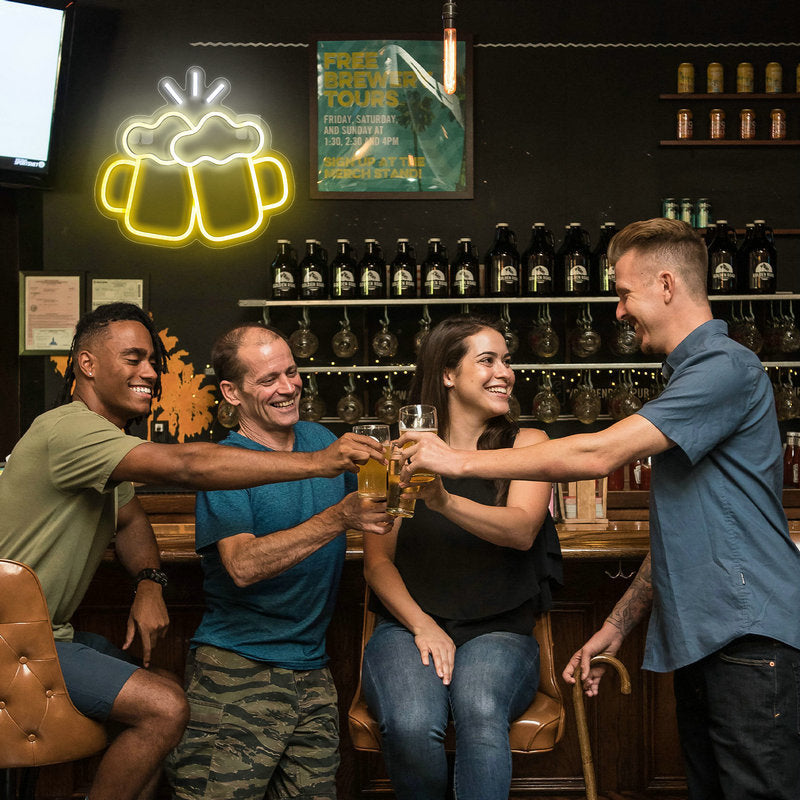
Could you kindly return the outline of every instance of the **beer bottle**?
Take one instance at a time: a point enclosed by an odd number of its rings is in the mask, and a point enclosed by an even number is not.
[[[735,231],[723,218],[716,222],[714,235],[708,247],[708,292],[714,294],[734,294],[737,290],[737,277],[735,267],[737,262],[736,235]]]
[[[791,488],[800,488],[800,433],[794,431],[794,443],[795,445],[790,468],[790,484]]]
[[[300,300],[327,299],[327,290],[326,279],[328,267],[324,250],[318,240],[306,239],[306,252],[299,266],[300,278]]]
[[[561,258],[559,267],[564,279],[564,292],[566,296],[587,296],[591,294],[590,270],[591,266],[591,254],[587,232],[581,227],[580,223],[574,222],[568,226],[565,236],[565,240],[560,249]]]
[[[421,277],[422,297],[447,297],[449,293],[449,266],[445,249],[439,238],[429,238],[428,243],[428,252],[425,260],[422,265]]]
[[[531,297],[544,297],[553,295],[555,283],[555,253],[552,232],[541,222],[536,222],[532,227],[532,233],[530,245],[523,253],[521,258],[523,273],[523,295]]]
[[[775,293],[777,284],[777,251],[769,239],[771,232],[767,227],[764,220],[755,220],[753,239],[747,255],[747,285],[750,291],[756,293]]]
[[[474,297],[479,296],[479,281],[480,265],[475,253],[471,238],[466,237],[458,240],[458,252],[451,266],[451,296],[456,297]]]
[[[416,273],[417,265],[413,250],[407,238],[399,238],[397,242],[397,250],[390,269],[390,296],[394,298],[417,298]]]
[[[290,240],[286,239],[277,239],[278,249],[276,255],[271,265],[271,300],[295,300],[298,296],[298,265],[292,250]]]
[[[387,296],[385,282],[385,262],[382,256],[379,244],[376,239],[364,239],[365,250],[359,265],[359,296],[366,298],[383,298]]]
[[[357,296],[357,266],[349,239],[337,239],[337,252],[330,264],[330,290],[332,299],[351,299]]]
[[[595,277],[594,290],[601,296],[612,296],[616,295],[615,282],[615,266],[610,263],[608,256],[608,247],[613,236],[618,232],[614,222],[607,222],[602,225],[599,242],[592,255],[592,263]]]
[[[495,241],[485,257],[485,264],[488,295],[494,297],[509,297],[518,296],[520,292],[519,277],[520,258],[516,246],[514,233],[509,227],[507,223],[498,223],[496,226]]]

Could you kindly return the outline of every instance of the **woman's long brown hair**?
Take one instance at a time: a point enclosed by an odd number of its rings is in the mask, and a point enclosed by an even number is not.
[[[460,315],[447,318],[436,325],[424,340],[419,352],[415,371],[409,390],[409,402],[430,404],[436,407],[438,418],[438,432],[443,439],[448,437],[450,423],[448,403],[448,391],[443,382],[443,375],[446,370],[457,370],[467,351],[467,338],[485,329],[493,330],[504,333],[499,323],[479,315]],[[519,431],[519,426],[506,414],[489,419],[486,426],[477,443],[477,449],[495,449],[511,447]],[[502,505],[506,502],[510,480],[497,478],[494,482],[496,489],[495,505]]]

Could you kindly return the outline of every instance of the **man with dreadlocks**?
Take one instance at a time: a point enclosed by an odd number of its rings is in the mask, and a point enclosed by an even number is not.
[[[300,453],[247,451],[208,443],[155,444],[125,433],[129,421],[149,414],[152,400],[160,395],[160,378],[166,367],[165,349],[149,316],[133,304],[116,303],[98,307],[78,321],[60,405],[38,417],[15,447],[0,480],[0,556],[25,563],[36,571],[46,596],[62,670],[72,702],[89,717],[119,721],[127,726],[108,748],[98,768],[89,799],[126,800],[154,793],[162,759],[179,741],[188,718],[188,705],[179,684],[150,666],[152,647],[167,632],[168,616],[161,592],[167,580],[161,569],[155,536],[130,482],[173,483],[200,489],[233,489],[318,476],[333,477],[373,457],[383,461],[382,449],[369,438],[346,434],[321,451]],[[108,545],[114,535],[117,559],[135,578],[136,588],[122,651],[100,636],[73,631],[69,620],[80,603]],[[137,634],[141,638],[144,669],[136,666],[126,652]]]

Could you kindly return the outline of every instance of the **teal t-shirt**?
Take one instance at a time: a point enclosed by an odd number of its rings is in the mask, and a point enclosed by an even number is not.
[[[277,667],[300,670],[316,669],[326,665],[325,636],[333,611],[346,549],[346,536],[342,534],[281,574],[246,587],[237,587],[222,564],[216,545],[221,539],[244,532],[260,537],[294,527],[341,500],[348,492],[356,489],[355,476],[348,473],[334,478],[316,478],[259,486],[252,489],[198,492],[196,506],[196,550],[201,556],[204,577],[205,613],[191,643],[192,648],[206,643]],[[299,422],[294,427],[296,452],[309,452],[326,448],[337,437],[317,423]],[[233,431],[221,445],[265,451],[269,449]]]

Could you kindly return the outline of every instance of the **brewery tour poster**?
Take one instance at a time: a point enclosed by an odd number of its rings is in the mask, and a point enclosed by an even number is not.
[[[311,196],[315,198],[352,196],[381,198],[448,197],[467,199],[472,197],[472,141],[471,50],[468,40],[457,42],[457,92],[446,95],[442,83],[442,39],[409,38],[405,39],[316,40],[312,67],[311,152]]]

